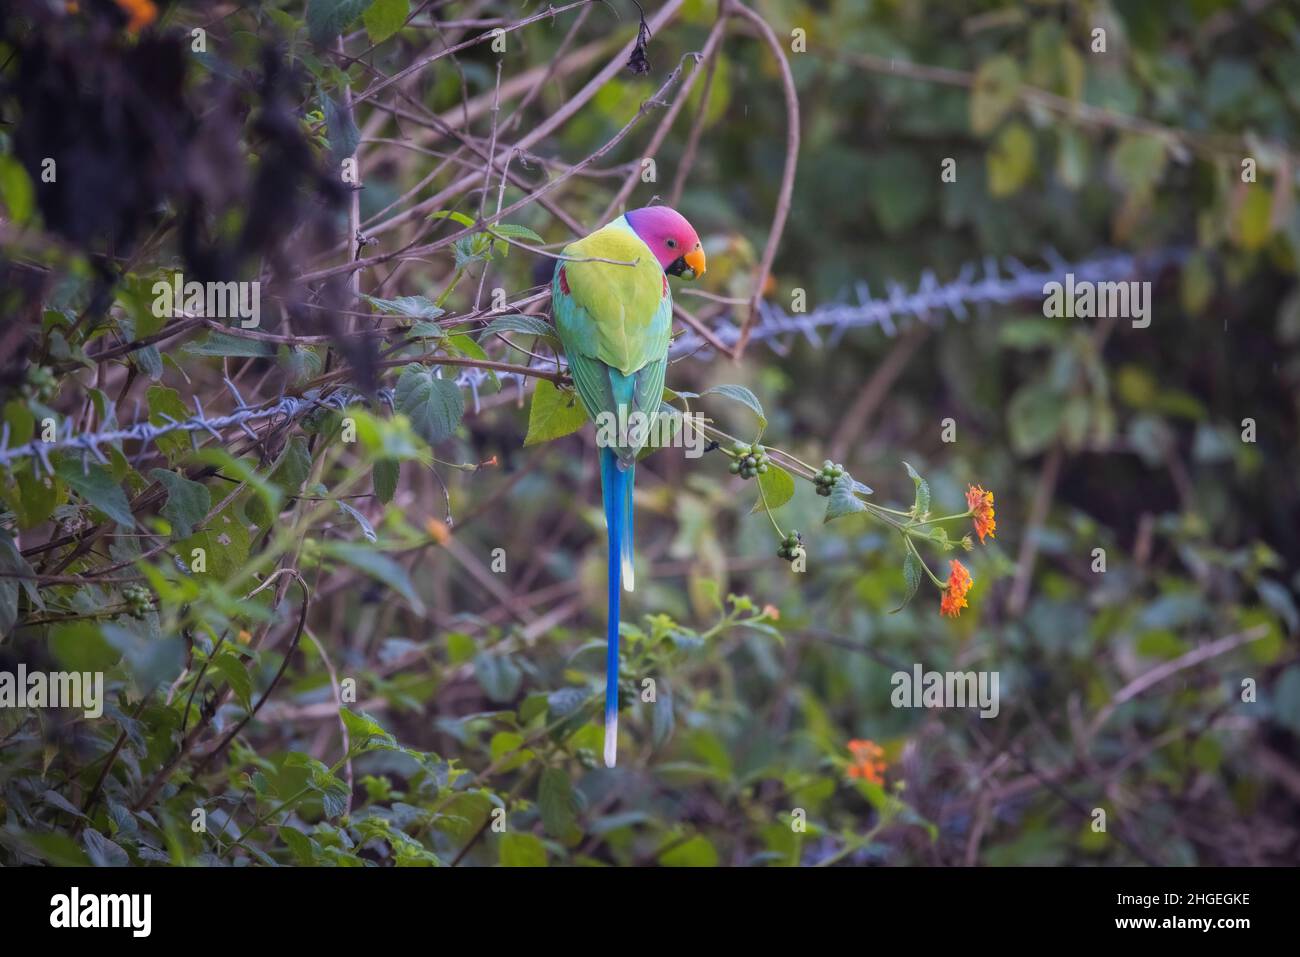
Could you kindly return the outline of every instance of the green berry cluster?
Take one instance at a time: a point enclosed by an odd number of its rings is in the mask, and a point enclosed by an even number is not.
[[[43,402],[49,401],[55,395],[58,383],[52,371],[44,366],[32,365],[27,368],[26,379],[22,388],[23,396],[29,400],[34,399]]]
[[[829,460],[825,460],[822,469],[814,475],[813,480],[818,495],[825,497],[830,496],[833,488],[839,478],[843,477],[846,473],[843,467],[834,463]]]
[[[734,456],[728,470],[733,474],[738,474],[747,480],[768,472],[770,460],[762,446],[757,444],[751,446],[747,445],[737,444],[732,450]]]
[[[128,606],[128,614],[137,619],[143,618],[146,613],[153,608],[153,595],[149,588],[142,585],[129,585],[123,591],[123,597]]]
[[[779,557],[787,561],[794,562],[803,552],[803,546],[802,539],[798,532],[792,530],[790,534],[783,539],[778,549],[777,553]]]

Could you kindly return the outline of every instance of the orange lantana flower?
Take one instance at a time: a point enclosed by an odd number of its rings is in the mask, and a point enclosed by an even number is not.
[[[425,522],[425,529],[432,539],[439,545],[445,545],[452,535],[446,523],[435,518],[431,517]]]
[[[973,514],[974,526],[982,544],[986,536],[992,538],[996,528],[995,515],[993,505],[994,497],[993,492],[984,490],[980,485],[970,485],[966,494],[968,507]]]
[[[849,778],[861,778],[876,784],[883,784],[883,775],[887,765],[883,758],[884,750],[872,740],[854,740],[848,741],[848,747],[852,755],[847,771]]]
[[[950,565],[951,569],[947,587],[941,600],[941,615],[957,618],[961,609],[968,606],[965,596],[973,585],[973,581],[967,569],[957,560],[951,560]]]
[[[157,17],[157,9],[152,0],[116,0],[118,6],[130,16],[130,20],[126,28],[133,34],[137,34],[145,27],[154,22]]]

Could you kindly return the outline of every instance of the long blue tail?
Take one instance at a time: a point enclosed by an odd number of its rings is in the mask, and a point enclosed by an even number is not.
[[[623,588],[632,592],[634,585],[633,562],[633,510],[632,495],[635,465],[621,466],[615,452],[608,448],[601,448],[601,467],[603,502],[609,542],[608,559],[608,611],[604,759],[607,767],[615,767],[617,756],[618,713],[620,593]]]

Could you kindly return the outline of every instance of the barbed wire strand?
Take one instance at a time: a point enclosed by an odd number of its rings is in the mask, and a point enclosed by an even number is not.
[[[1125,253],[1105,254],[1069,263],[1052,250],[1045,253],[1046,269],[1031,269],[1016,259],[987,257],[980,263],[966,263],[951,282],[940,283],[932,270],[925,271],[912,291],[896,281],[887,283],[884,298],[874,297],[865,281],[854,288],[855,301],[836,301],[793,315],[770,302],[761,303],[759,320],[750,328],[749,341],[762,342],[779,354],[784,354],[799,336],[816,348],[835,347],[850,329],[877,328],[892,338],[903,321],[941,322],[950,317],[964,322],[973,311],[1043,296],[1044,287],[1072,272],[1076,283],[1114,281],[1152,274],[1183,261],[1189,252],[1182,248],[1168,248],[1140,255]],[[102,464],[109,464],[101,447],[128,441],[152,443],[162,436],[176,432],[207,433],[222,441],[221,430],[237,427],[256,440],[249,423],[283,417],[288,421],[322,404],[338,410],[353,401],[356,395],[346,390],[326,396],[284,396],[267,404],[249,406],[229,379],[224,381],[236,404],[235,412],[208,418],[198,397],[193,397],[195,415],[182,420],[158,412],[161,423],[142,421],[127,427],[74,435],[70,418],[64,421],[64,434],[49,442],[37,439],[9,448],[9,424],[0,429],[0,466],[31,456],[52,475],[51,451],[79,452],[85,472],[92,457]],[[492,376],[524,386],[525,374],[469,367],[459,370],[455,382],[470,391],[476,412],[479,407],[479,387]],[[675,340],[669,354],[709,359],[716,351],[701,335],[689,329]],[[724,346],[734,345],[741,335],[741,327],[723,319],[711,331]],[[391,406],[391,391],[381,390],[379,398]]]

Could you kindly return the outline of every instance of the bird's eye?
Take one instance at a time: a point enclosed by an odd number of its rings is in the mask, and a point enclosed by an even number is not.
[[[677,247],[677,241],[671,238],[667,240],[667,244],[668,248],[672,249]]]

